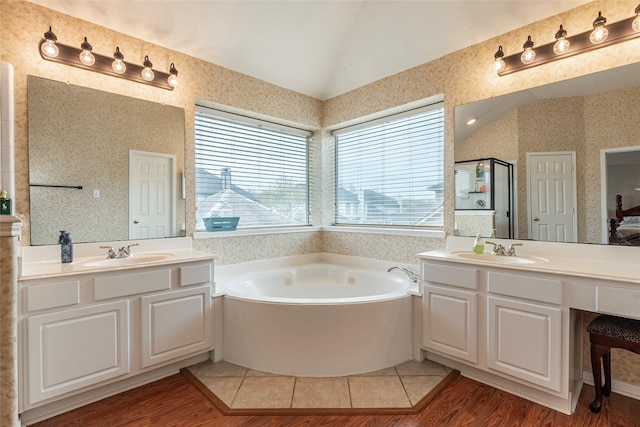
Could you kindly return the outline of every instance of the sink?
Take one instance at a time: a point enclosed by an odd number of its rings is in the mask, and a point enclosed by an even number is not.
[[[549,261],[545,258],[525,255],[523,256],[505,256],[491,255],[487,253],[483,254],[478,254],[471,251],[459,251],[450,253],[456,257],[472,260],[490,263],[507,264],[534,264],[540,262],[544,262]]]
[[[113,266],[113,267],[139,264],[156,262],[164,260],[172,256],[171,254],[137,254],[127,258],[102,259],[98,260],[93,259],[83,263],[84,266],[91,267],[108,267]]]

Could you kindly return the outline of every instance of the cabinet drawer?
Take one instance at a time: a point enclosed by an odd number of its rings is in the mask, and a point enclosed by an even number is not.
[[[79,286],[80,284],[78,280],[72,280],[72,281],[30,286],[26,288],[26,307],[28,312],[72,305],[79,303]]]
[[[470,268],[447,266],[422,262],[422,276],[426,282],[437,283],[464,288],[476,290],[478,289],[478,270]]]
[[[554,304],[562,304],[563,285],[561,280],[545,279],[534,277],[515,274],[492,272],[488,272],[488,291],[492,293]]]
[[[619,288],[607,286],[596,285],[596,310],[599,312],[630,317],[640,318],[640,292],[635,290]]]
[[[122,274],[113,276],[97,277],[94,280],[94,300],[98,301],[108,299],[137,294],[150,292],[170,289],[171,285],[171,270],[166,269],[164,270],[156,270],[137,273]]]
[[[180,267],[180,286],[186,286],[204,283],[207,283],[211,281],[211,264],[205,264],[203,265],[199,265]]]

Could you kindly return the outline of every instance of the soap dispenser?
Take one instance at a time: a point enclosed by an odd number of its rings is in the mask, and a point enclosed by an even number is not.
[[[12,201],[7,196],[7,191],[5,190],[0,190],[0,215],[11,215],[12,213]]]
[[[73,249],[71,239],[68,232],[61,230],[58,243],[61,245],[61,263],[71,263],[73,260]]]
[[[479,254],[483,254],[484,250],[484,242],[479,232],[477,235],[474,242],[473,248],[473,252]]]

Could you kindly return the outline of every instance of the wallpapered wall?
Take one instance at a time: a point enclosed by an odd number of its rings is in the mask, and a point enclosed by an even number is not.
[[[2,29],[0,33],[1,59],[15,66],[15,121],[16,183],[15,210],[26,218],[21,243],[29,245],[28,149],[27,132],[27,75],[34,75],[181,107],[185,109],[185,152],[187,178],[187,235],[195,230],[194,171],[193,160],[194,152],[194,102],[199,99],[272,117],[316,131],[312,147],[317,153],[311,165],[313,224],[330,224],[333,210],[332,192],[330,185],[333,168],[329,130],[342,126],[362,117],[372,117],[386,111],[441,93],[445,100],[445,232],[453,235],[454,106],[636,62],[640,46],[638,39],[499,78],[493,70],[492,61],[498,45],[502,45],[507,55],[518,52],[529,34],[539,43],[551,42],[560,23],[577,32],[586,31],[600,9],[611,23],[630,17],[638,1],[600,0],[485,41],[323,102],[196,59],[23,1],[1,1]],[[413,263],[415,253],[444,245],[441,239],[325,231],[320,233],[307,233],[197,240],[197,248],[220,254],[220,263],[234,263],[257,259],[323,251]],[[96,52],[110,51],[115,45],[126,46],[127,58],[139,58],[148,55],[156,65],[174,62],[180,71],[180,87],[171,92],[44,61],[39,56],[36,45],[51,24],[60,41],[70,43],[89,34]],[[621,380],[639,383],[640,364],[632,353],[614,359],[614,375]],[[595,203],[600,192],[598,182],[584,203]],[[588,149],[585,156],[598,156],[597,150]]]

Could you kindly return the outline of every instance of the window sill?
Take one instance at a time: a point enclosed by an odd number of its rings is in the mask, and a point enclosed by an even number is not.
[[[368,234],[391,235],[396,235],[418,237],[439,238],[443,239],[447,236],[444,230],[431,230],[404,228],[368,227],[338,226],[332,226],[321,227],[323,231],[336,232],[363,233]]]
[[[311,232],[321,231],[321,227],[311,226],[300,226],[298,227],[265,228],[247,229],[241,229],[233,231],[211,232],[202,231],[198,232],[195,232],[193,236],[194,240],[216,238],[238,237],[262,235],[285,234]]]

